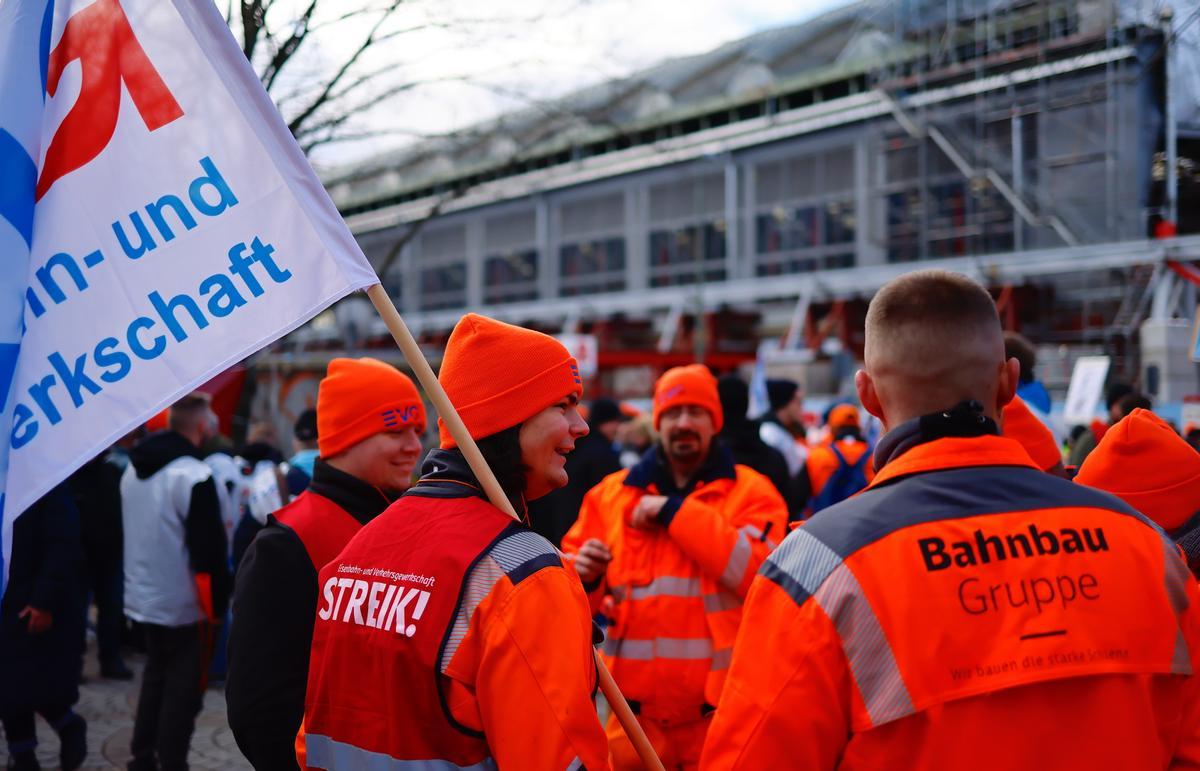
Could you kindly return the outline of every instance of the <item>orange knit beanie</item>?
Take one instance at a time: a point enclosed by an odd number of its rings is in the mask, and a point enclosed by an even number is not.
[[[572,393],[581,399],[583,388],[576,361],[562,344],[551,336],[469,312],[457,323],[449,338],[438,378],[473,439],[480,439],[519,424]],[[442,448],[454,448],[456,444],[443,420],[439,419],[439,429]]]
[[[717,381],[708,368],[700,363],[668,369],[656,382],[653,403],[653,419],[655,430],[659,428],[662,412],[678,405],[695,405],[706,409],[712,417],[715,430],[719,432],[723,425],[723,411],[718,394]]]
[[[1074,481],[1112,493],[1168,531],[1182,527],[1200,508],[1200,455],[1164,421],[1152,412],[1138,408],[1108,430],[1080,467]]]
[[[415,426],[418,434],[423,433],[426,427],[426,416],[423,402],[412,380],[392,366],[376,359],[365,357],[360,359],[336,358],[329,363],[326,376],[319,384],[317,402],[318,444],[320,456],[327,459],[378,433]]]
[[[832,408],[829,414],[827,424],[830,429],[845,428],[857,428],[861,426],[859,413],[856,407],[851,404],[840,404]]]
[[[1062,452],[1050,429],[1030,411],[1028,407],[1019,396],[1015,396],[1003,409],[1003,435],[1018,442],[1026,451],[1037,466],[1045,472],[1063,462]]]

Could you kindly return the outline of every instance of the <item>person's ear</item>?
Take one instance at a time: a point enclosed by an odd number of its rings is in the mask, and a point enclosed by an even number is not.
[[[1020,374],[1020,364],[1016,358],[1009,358],[1000,366],[997,393],[996,413],[1000,414],[1005,406],[1010,403],[1015,396]]]
[[[869,374],[864,370],[858,370],[855,375],[855,384],[860,403],[867,412],[885,422],[886,422],[882,406],[877,393],[874,382]]]

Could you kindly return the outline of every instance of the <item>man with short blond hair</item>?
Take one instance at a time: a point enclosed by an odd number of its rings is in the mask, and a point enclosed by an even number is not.
[[[1040,471],[1017,441],[1000,436],[1003,408],[1015,394],[1017,360],[1006,360],[998,314],[986,290],[966,277],[939,271],[919,271],[892,281],[873,298],[867,315],[865,369],[855,375],[859,399],[887,430],[875,449],[876,477],[862,493],[822,511],[792,533],[766,561],[750,590],[728,680],[705,749],[702,763],[710,769],[868,769],[896,767],[951,769],[1198,767],[1200,757],[1200,599],[1195,582],[1172,542],[1124,502]]]

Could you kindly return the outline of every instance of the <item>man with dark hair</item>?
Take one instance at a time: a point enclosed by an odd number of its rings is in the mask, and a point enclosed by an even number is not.
[[[789,769],[888,768],[955,769],[1196,767],[1200,756],[1200,591],[1172,541],[1123,501],[1040,471],[1017,441],[1000,436],[1001,409],[1015,394],[1019,364],[1006,358],[998,315],[989,293],[963,275],[921,270],[895,279],[877,292],[866,313],[865,368],[855,376],[862,406],[882,420],[886,432],[875,449],[876,477],[865,492],[816,514],[769,556],[747,597],[744,624],[755,633],[740,636],[702,762],[713,769]]]
[[[1044,385],[1036,379],[1035,370],[1037,355],[1035,347],[1029,339],[1017,332],[1007,331],[1004,335],[1006,357],[1016,359],[1020,366],[1020,373],[1017,394],[1028,405],[1048,416],[1051,410],[1051,399]]]
[[[805,429],[803,421],[803,391],[795,381],[780,379],[770,379],[766,384],[770,409],[763,417],[760,429],[760,436],[767,445],[777,450],[784,458],[788,466],[788,472],[794,479],[799,477],[808,451],[804,442]]]
[[[334,358],[318,388],[317,427],[312,429],[321,455],[313,463],[311,484],[295,500],[267,517],[267,523],[247,549],[238,570],[228,649],[229,668],[226,689],[229,724],[240,749],[257,769],[298,769],[297,735],[302,723],[313,626],[318,602],[317,574],[362,526],[371,521],[408,488],[422,449],[421,438],[427,424],[422,400],[412,380],[389,364],[370,358]]]
[[[747,466],[736,464],[730,452],[716,437],[725,419],[714,376],[700,363],[667,370],[655,384],[653,416],[661,440],[634,468],[610,475],[586,496],[580,517],[563,542],[590,596],[593,610],[603,610],[613,619],[603,650],[617,684],[632,702],[659,755],[668,768],[694,768],[724,681],[727,661],[741,621],[742,598],[754,575],[786,526],[787,510],[784,500],[767,478]],[[643,767],[625,735],[612,719],[607,730],[614,769],[631,769]]]
[[[592,699],[596,685],[592,623],[578,579],[550,543],[491,504],[448,428],[440,421],[441,447],[428,453],[419,482],[372,522],[364,526],[319,574],[320,600],[314,632],[304,719],[307,764],[319,768],[605,769],[608,752]],[[567,484],[565,459],[588,428],[576,409],[583,390],[576,363],[560,342],[546,335],[469,313],[458,322],[447,343],[438,378],[518,514],[525,514],[525,504]]]
[[[188,751],[196,717],[203,704],[204,678],[211,654],[212,625],[224,615],[229,589],[226,537],[217,490],[210,467],[204,463],[199,449],[214,431],[215,422],[209,395],[195,392],[178,400],[168,411],[168,429],[149,435],[130,452],[130,463],[121,480],[125,580],[124,597],[126,615],[143,625],[147,654],[131,743],[130,769],[186,769]]]

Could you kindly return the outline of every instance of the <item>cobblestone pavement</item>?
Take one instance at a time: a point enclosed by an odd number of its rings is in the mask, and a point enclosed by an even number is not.
[[[82,767],[88,771],[123,769],[130,756],[129,749],[142,667],[144,663],[143,656],[128,655],[126,661],[138,674],[133,681],[123,682],[99,679],[94,640],[90,639],[84,669],[87,682],[80,687],[80,699],[75,709],[87,720],[89,754]],[[224,695],[220,687],[210,687],[205,695],[203,711],[198,716],[188,761],[192,769],[219,771],[252,768],[236,747],[232,733],[227,725]],[[39,738],[38,757],[43,769],[58,769],[59,742],[50,727],[39,716],[37,725]],[[8,759],[7,744],[0,740],[0,768],[6,767]]]

